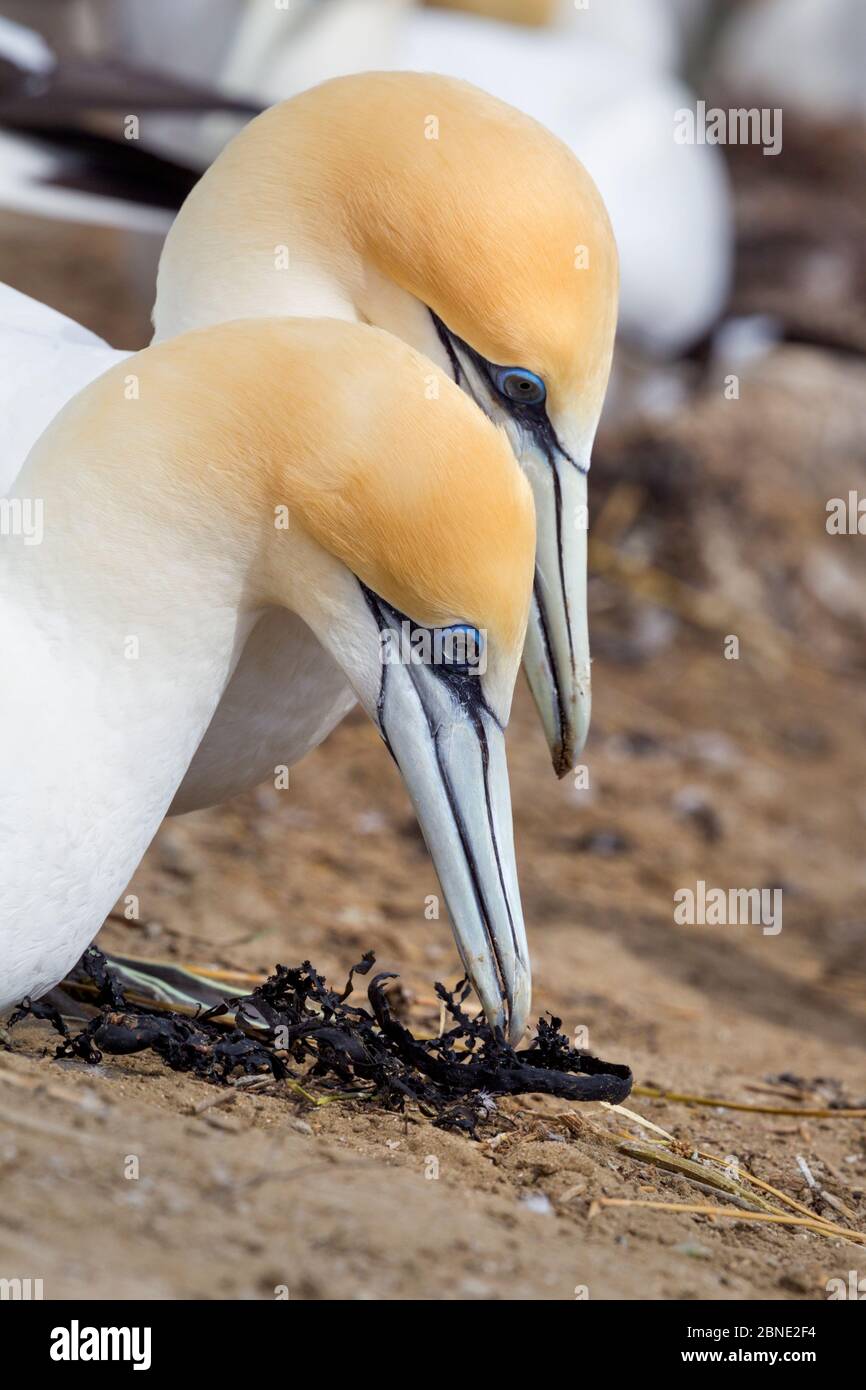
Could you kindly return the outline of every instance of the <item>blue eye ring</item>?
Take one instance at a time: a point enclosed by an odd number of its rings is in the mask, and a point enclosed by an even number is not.
[[[484,635],[478,628],[466,623],[459,623],[438,630],[437,635],[440,639],[441,647],[441,665],[452,671],[478,671],[483,669]]]
[[[500,394],[510,401],[520,404],[535,406],[542,405],[546,398],[546,387],[544,381],[534,373],[526,369],[518,367],[493,367],[492,372],[493,382]]]

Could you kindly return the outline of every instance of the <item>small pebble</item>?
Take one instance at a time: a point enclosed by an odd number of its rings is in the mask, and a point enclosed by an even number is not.
[[[522,1204],[529,1210],[537,1214],[548,1215],[553,1214],[553,1207],[548,1197],[544,1193],[537,1192],[521,1195],[520,1200]]]

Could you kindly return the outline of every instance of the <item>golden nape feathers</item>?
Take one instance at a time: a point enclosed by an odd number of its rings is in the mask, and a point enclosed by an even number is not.
[[[304,312],[305,296],[315,296],[316,310],[378,322],[374,300],[381,278],[428,306],[490,362],[527,367],[546,380],[552,415],[577,409],[595,427],[608,375],[617,310],[618,271],[615,245],[606,211],[592,180],[568,148],[533,119],[468,84],[441,76],[410,73],[369,73],[333,79],[262,114],[229,144],[189,196],[167,240],[160,268],[155,323],[159,337],[190,324],[249,314]],[[290,273],[278,265],[282,247]]]
[[[556,16],[557,0],[423,0],[430,7],[461,11],[470,14],[511,24],[530,26],[545,26],[553,23]]]
[[[242,546],[278,583],[280,545],[290,544],[294,528],[301,528],[388,602],[420,624],[437,625],[461,619],[488,630],[510,651],[520,649],[527,615],[535,546],[534,510],[530,489],[503,434],[430,360],[383,330],[336,320],[258,319],[229,322],[153,345],[118,365],[84,390],[62,411],[33,452],[40,469],[68,471],[70,456],[88,456],[90,485],[122,498],[133,528],[181,530],[196,545],[218,555],[221,547]],[[279,509],[285,509],[288,530],[274,526]],[[261,582],[253,582],[250,595],[262,597]]]

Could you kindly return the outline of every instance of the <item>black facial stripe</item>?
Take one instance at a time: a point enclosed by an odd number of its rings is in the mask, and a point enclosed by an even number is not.
[[[588,472],[570,454],[561,443],[543,404],[531,405],[502,396],[496,388],[491,375],[491,363],[446,326],[431,308],[430,313],[438,336],[448,355],[455,381],[459,385],[464,385],[476,402],[484,407],[470,387],[464,370],[461,365],[459,354],[464,352],[483,379],[489,383],[496,398],[521,427],[531,435],[552,467],[555,454],[559,454],[580,472]]]
[[[550,464],[553,465],[556,454],[568,461],[578,472],[587,473],[588,469],[577,462],[564,447],[559,440],[555,430],[545,409],[541,415],[525,422],[516,411],[514,412],[521,424],[528,428]],[[524,412],[529,408],[524,407]]]
[[[388,669],[387,663],[382,662],[382,671],[379,690],[377,697],[377,722],[380,734],[393,760],[397,762],[386,731],[384,721],[384,709],[386,689],[386,680]],[[364,599],[374,618],[381,634],[388,625],[380,609],[381,601],[362,581],[358,580]]]
[[[486,701],[479,676],[471,672],[452,668],[444,664],[431,663],[428,669],[448,686],[457,703],[470,714],[474,722],[482,712],[488,715],[498,727],[503,728],[495,713]],[[389,627],[398,631],[402,623],[407,623],[413,631],[419,626],[358,580],[368,606],[376,619],[380,632]],[[377,703],[377,715],[381,716],[384,704],[385,682],[389,665],[383,662],[383,671]]]
[[[489,381],[489,375],[486,370],[481,370],[475,362],[471,351],[463,341],[450,333],[444,324],[431,310],[430,314],[440,340],[446,351],[455,383],[461,387],[488,417],[492,418],[486,400],[480,397],[475,389],[467,371],[460,359],[460,351],[465,351],[470,358],[484,381]],[[483,363],[484,359],[479,358],[478,362]]]
[[[470,382],[467,374],[460,360],[460,352],[464,353],[475,368],[481,378],[489,384],[498,397],[490,377],[488,363],[485,359],[455,334],[450,331],[444,323],[433,311],[429,310],[436,332],[448,355],[455,383],[467,391],[486,414],[490,415],[485,402],[479,399]]]
[[[448,331],[444,324],[433,311],[429,310],[436,331],[449,359],[455,384],[461,385],[461,379],[463,371]]]

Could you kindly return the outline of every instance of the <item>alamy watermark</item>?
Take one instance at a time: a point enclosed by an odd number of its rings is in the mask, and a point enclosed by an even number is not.
[[[486,642],[484,632],[468,625],[430,629],[416,626],[404,619],[398,630],[389,626],[380,632],[380,660],[387,665],[409,665],[440,666],[479,676],[486,672]]]
[[[23,1301],[42,1300],[44,1296],[43,1278],[0,1277],[0,1301]]]
[[[825,524],[826,531],[832,535],[866,535],[866,496],[862,497],[854,490],[849,490],[847,499],[839,497],[829,499],[826,505],[827,516]]]
[[[40,545],[44,537],[44,503],[42,498],[0,498],[0,537],[18,537],[23,539],[24,545],[33,546]]]
[[[826,1283],[825,1287],[829,1301],[849,1300],[854,1301],[866,1301],[866,1277],[859,1277],[859,1271],[851,1269],[847,1273],[847,1280],[840,1277],[830,1278]]]
[[[151,1367],[151,1327],[113,1327],[82,1325],[74,1318],[69,1326],[57,1326],[51,1331],[50,1358],[54,1361],[130,1361],[134,1371],[147,1370]]]
[[[698,880],[694,889],[688,888],[677,889],[674,894],[674,922],[680,925],[761,925],[763,935],[777,936],[782,930],[782,889],[707,888],[705,881]]]
[[[674,141],[682,145],[753,144],[762,146],[764,155],[777,156],[782,150],[782,108],[708,108],[705,101],[699,99],[695,109],[679,108],[674,113]]]

